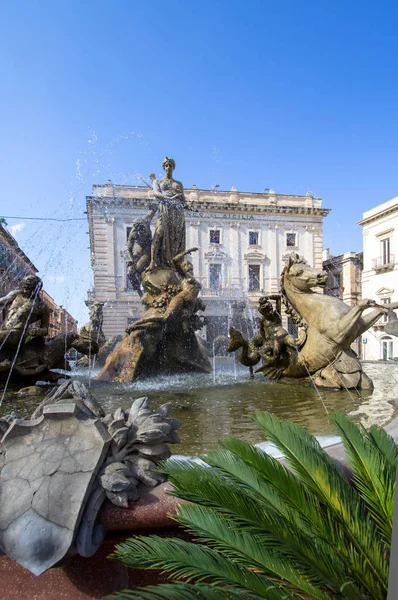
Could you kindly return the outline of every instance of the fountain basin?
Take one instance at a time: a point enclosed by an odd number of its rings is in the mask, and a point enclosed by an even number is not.
[[[226,433],[260,444],[267,451],[276,454],[250,419],[256,410],[269,410],[284,418],[298,422],[317,435],[323,447],[344,468],[344,450],[328,421],[325,405],[331,414],[335,410],[345,411],[356,421],[362,421],[367,427],[373,423],[385,426],[398,442],[398,420],[396,419],[398,367],[396,363],[379,363],[365,364],[364,368],[375,382],[375,390],[371,392],[316,390],[313,386],[284,383],[267,383],[261,376],[250,382],[247,371],[221,360],[217,367],[215,383],[212,375],[180,379],[165,378],[128,385],[106,385],[91,381],[91,390],[107,410],[122,405],[128,407],[132,398],[149,395],[153,407],[172,400],[174,407],[173,414],[184,422],[181,430],[182,444],[176,451],[188,459],[215,447]],[[155,533],[172,537],[185,535],[174,524],[172,517],[178,500],[166,494],[172,485],[165,483],[151,490],[143,489],[141,498],[127,509],[118,508],[107,502],[101,513],[100,520],[108,533],[99,551],[89,559],[73,555],[63,564],[37,577],[4,556],[0,556],[0,567],[2,571],[2,591],[4,600],[13,600],[28,595],[36,600],[43,600],[103,598],[108,593],[163,581],[162,576],[144,571],[133,571],[107,558],[116,544],[135,534]],[[29,415],[42,398],[18,398],[10,392],[2,412],[10,412],[10,400],[14,400],[12,408]],[[88,383],[88,371],[74,371],[74,376]]]

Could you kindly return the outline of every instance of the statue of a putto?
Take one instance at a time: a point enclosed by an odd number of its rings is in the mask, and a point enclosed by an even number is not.
[[[291,378],[311,378],[317,386],[347,389],[373,389],[373,383],[363,370],[357,355],[351,347],[354,341],[372,326],[389,309],[397,308],[398,304],[391,304],[384,308],[377,305],[374,300],[362,299],[352,308],[336,297],[317,293],[313,289],[325,285],[328,277],[327,273],[310,267],[304,258],[293,252],[287,260],[280,279],[279,309],[274,309],[270,300],[276,297],[264,297],[260,299],[258,309],[261,315],[259,332],[248,341],[234,328],[230,328],[230,343],[227,351],[233,352],[241,348],[239,359],[242,364],[249,367],[253,376],[253,367],[262,361],[256,372],[261,372],[270,379]],[[281,302],[297,325],[299,333],[296,339],[281,326]],[[373,307],[371,312],[363,313]]]

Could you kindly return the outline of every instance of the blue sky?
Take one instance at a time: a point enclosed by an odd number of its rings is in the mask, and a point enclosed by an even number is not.
[[[162,158],[167,154],[177,159],[176,177],[188,187],[194,183],[200,187],[260,191],[267,187],[286,194],[305,194],[308,190],[324,198],[324,206],[333,209],[324,224],[324,245],[336,254],[350,250],[362,250],[361,229],[357,224],[364,210],[398,195],[398,48],[397,39],[398,3],[389,1],[379,2],[231,0],[87,0],[80,2],[73,0],[1,0],[0,11],[1,23],[0,164],[2,168],[0,214],[24,218],[7,220],[22,247],[39,268],[47,290],[83,323],[87,313],[83,301],[92,282],[86,221],[30,221],[26,217],[84,218],[85,199],[93,184],[111,179],[116,183],[139,183],[138,176],[160,171]]]

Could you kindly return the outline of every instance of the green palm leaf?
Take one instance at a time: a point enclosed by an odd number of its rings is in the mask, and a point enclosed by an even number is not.
[[[208,600],[242,600],[242,598],[247,598],[247,600],[254,600],[260,598],[266,598],[270,600],[299,600],[298,596],[272,585],[266,591],[267,596],[260,596],[248,592],[236,591],[203,584],[171,583],[173,584],[161,584],[157,586],[150,586],[132,591],[125,591],[107,596],[107,600]]]
[[[115,557],[131,567],[158,569],[173,576],[177,582],[154,587],[125,592],[112,596],[112,600],[148,599],[199,600],[233,600],[237,598],[304,599],[384,600],[386,596],[393,502],[395,489],[395,471],[398,459],[397,447],[386,433],[374,428],[367,432],[353,424],[342,415],[336,414],[333,421],[343,439],[353,470],[356,488],[346,480],[315,438],[296,424],[282,422],[272,414],[257,413],[256,420],[267,436],[285,455],[289,469],[259,449],[230,437],[225,440],[223,449],[207,454],[204,458],[209,466],[171,459],[162,465],[162,469],[174,486],[172,494],[190,503],[180,505],[174,518],[197,538],[197,543],[151,536],[132,539],[116,547]]]
[[[224,516],[204,507],[187,505],[179,507],[178,521],[200,537],[201,542],[205,541],[219,552],[243,565],[257,569],[270,578],[279,581],[282,585],[288,582],[296,589],[309,595],[314,598],[328,598],[322,590],[317,587],[319,585],[335,587],[336,581],[330,581],[315,569],[311,569],[300,554],[295,551],[291,557],[287,552],[283,552],[283,546],[275,544],[275,537],[270,538],[260,532],[258,536],[255,532],[233,526],[229,517]]]
[[[398,462],[398,447],[391,436],[384,429],[374,425],[366,432],[369,440],[379,451],[384,457],[387,463],[391,466],[392,470],[396,471],[397,466]]]
[[[192,462],[171,460],[164,465],[162,472],[166,474],[175,487],[174,495],[200,505],[213,508],[234,521],[236,527],[243,528],[262,537],[262,543],[273,549],[279,548],[285,555],[298,561],[302,569],[327,585],[332,583],[338,588],[341,584],[341,573],[344,568],[343,561],[327,538],[334,532],[327,526],[328,520],[324,520],[326,542],[320,538],[314,540],[314,535],[308,525],[304,528],[300,522],[300,515],[296,516],[291,507],[286,507],[286,511],[280,510],[281,504],[276,498],[275,492],[269,489],[269,485],[260,482],[249,473],[251,468],[241,464],[242,460],[228,452],[222,451],[211,453],[211,464],[222,464],[224,471],[220,474],[217,469],[210,469]],[[252,489],[237,478],[229,481],[227,470],[233,471],[255,485],[257,489]],[[348,549],[344,538],[340,545],[346,555]],[[348,597],[355,598],[353,588]],[[347,568],[351,568],[351,562],[348,562]],[[272,502],[265,501],[271,496]]]
[[[396,466],[386,459],[386,452],[391,455],[393,454],[388,438],[377,434],[374,429],[370,436],[364,429],[357,428],[344,414],[336,413],[331,419],[340,435],[349,458],[354,477],[354,481],[374,520],[384,539],[388,544],[391,540],[392,532],[396,476]],[[375,444],[374,440],[382,443],[384,452],[380,451],[379,446]]]
[[[343,478],[338,469],[331,459],[321,448],[318,441],[301,427],[296,424],[282,421],[270,413],[256,413],[256,420],[267,436],[284,454],[287,460],[303,482],[310,488],[329,509],[330,513],[329,517],[336,528],[337,539],[347,544],[348,556],[353,555],[354,559],[352,565],[361,575],[362,580],[373,589],[377,597],[383,598],[387,589],[387,580],[388,566],[385,559],[385,548],[374,524],[366,513],[364,505],[347,480]]]
[[[155,536],[132,538],[121,544],[116,546],[116,554],[110,556],[116,558],[128,567],[153,569],[160,570],[164,573],[172,574],[173,578],[199,582],[210,578],[213,583],[244,590],[251,590],[262,597],[273,582],[245,567],[223,556],[216,551],[197,544],[178,539],[168,539]]]

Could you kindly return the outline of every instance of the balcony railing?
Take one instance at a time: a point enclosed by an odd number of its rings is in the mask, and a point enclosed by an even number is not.
[[[381,270],[390,268],[394,266],[395,264],[395,255],[391,254],[388,254],[390,255],[380,257],[373,259],[372,260],[372,269],[377,270]]]

